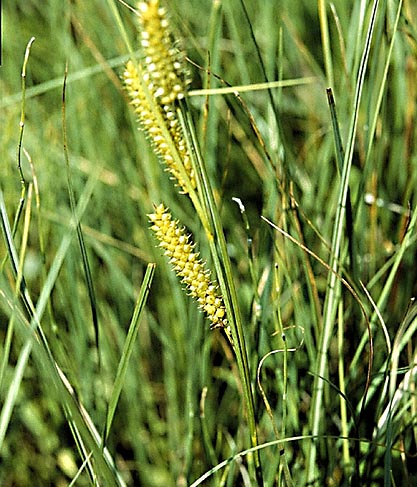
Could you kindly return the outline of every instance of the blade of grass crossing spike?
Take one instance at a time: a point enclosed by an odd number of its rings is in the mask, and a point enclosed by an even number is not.
[[[90,305],[95,336],[95,343],[100,364],[99,343],[99,328],[96,298],[89,260],[81,225],[79,220],[76,220],[76,231],[81,254],[83,267],[86,281]],[[67,185],[71,209],[74,218],[76,206],[70,168],[66,130],[66,91],[67,67],[66,65],[62,94],[62,124],[63,134],[64,154],[67,171]]]
[[[134,310],[133,316],[129,328],[118,367],[111,396],[109,401],[105,426],[105,430],[103,434],[103,446],[108,437],[112,423],[119,399],[125,380],[130,358],[132,354],[139,328],[141,316],[149,293],[155,270],[156,265],[151,262],[147,267]]]
[[[280,89],[288,87],[293,87],[307,84],[311,84],[317,81],[317,77],[304,77],[300,78],[295,78],[276,81],[257,83],[242,85],[235,85],[229,86],[223,79],[222,81],[227,84],[225,87],[213,88],[206,88],[191,90],[187,93],[188,97],[220,95],[240,93],[258,91],[263,91],[267,89]],[[216,78],[215,74],[211,73]]]
[[[187,187],[187,191],[206,229],[208,228],[205,219],[204,214],[201,210],[199,198],[191,183],[189,175],[185,168],[181,157],[178,150],[177,145],[173,140],[172,136],[169,131],[167,125],[155,100],[143,78],[142,68],[136,59],[118,10],[113,0],[108,0],[111,9],[118,25],[123,38],[128,50],[131,55],[130,59],[135,65],[142,87],[143,93],[151,110],[152,114],[156,121],[173,159],[176,167]],[[143,50],[139,51],[143,54]]]

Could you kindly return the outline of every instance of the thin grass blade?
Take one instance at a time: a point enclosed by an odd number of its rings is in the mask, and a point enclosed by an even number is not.
[[[103,444],[107,440],[120,396],[125,380],[130,358],[132,354],[139,328],[141,318],[150,289],[154,274],[156,265],[151,262],[147,267],[135,307],[132,319],[130,325],[117,371],[112,392],[107,410],[107,414],[105,428],[103,435]]]

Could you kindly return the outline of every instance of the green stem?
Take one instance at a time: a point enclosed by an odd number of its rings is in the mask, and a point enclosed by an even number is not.
[[[364,48],[358,74],[352,115],[346,151],[344,157],[338,205],[334,227],[331,247],[332,251],[328,281],[328,290],[325,301],[323,323],[315,369],[315,375],[311,408],[312,413],[311,424],[313,440],[310,445],[306,468],[307,483],[313,485],[315,481],[317,448],[316,439],[321,432],[322,422],[323,398],[327,365],[327,355],[331,338],[333,331],[337,307],[340,297],[340,282],[338,276],[342,263],[340,259],[343,239],[349,178],[352,162],[358,117],[358,113],[369,55],[371,42],[379,4],[379,0],[375,0],[373,6]]]
[[[209,222],[209,228],[205,227],[220,287],[226,307],[232,340],[232,344],[242,385],[252,448],[258,446],[258,439],[256,427],[254,403],[247,349],[236,289],[233,278],[230,260],[228,255],[226,242],[220,217],[214,197],[213,192],[200,151],[199,151],[193,124],[189,110],[185,109],[178,112],[195,165],[198,193],[200,197],[200,209],[204,212],[202,223]],[[253,454],[254,458],[255,472],[258,485],[263,485],[262,474],[259,452],[256,448]]]

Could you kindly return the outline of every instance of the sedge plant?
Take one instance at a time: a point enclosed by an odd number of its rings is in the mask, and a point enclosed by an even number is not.
[[[34,485],[109,486],[233,486],[414,486],[416,438],[416,221],[417,153],[416,149],[417,9],[413,0],[308,0],[276,2],[169,0],[63,2],[50,0],[40,7],[34,2],[3,2],[0,80],[0,225],[0,484],[4,487]]]
[[[221,296],[216,295],[216,289],[209,277],[210,271],[205,270],[186,234],[171,217],[163,205],[158,205],[149,217],[157,237],[176,272],[183,280],[189,293],[196,298],[208,317],[213,327],[224,327],[235,354],[244,392],[252,447],[258,447],[253,398],[244,334],[222,228],[213,193],[202,158],[198,151],[198,145],[193,137],[193,131],[189,117],[180,115],[181,108],[180,103],[184,96],[189,79],[184,60],[185,56],[180,50],[171,32],[164,8],[160,6],[159,0],[138,3],[138,12],[142,51],[142,62],[135,68],[133,61],[128,62],[124,76],[128,92],[146,134],[176,180],[183,193],[188,193],[200,218],[210,244],[212,255],[219,276]],[[263,481],[258,451],[254,451],[256,479],[258,483]],[[184,131],[190,134],[186,140]]]

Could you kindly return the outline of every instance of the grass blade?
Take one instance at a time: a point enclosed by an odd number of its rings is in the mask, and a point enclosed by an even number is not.
[[[325,303],[324,311],[323,328],[320,339],[319,352],[315,367],[316,372],[313,389],[313,395],[310,418],[313,438],[318,436],[321,430],[322,404],[325,384],[323,378],[326,374],[327,366],[327,355],[338,302],[340,298],[340,284],[336,277],[339,273],[341,252],[343,237],[343,228],[345,223],[346,203],[348,192],[349,177],[352,163],[359,109],[372,38],[379,5],[379,1],[375,0],[372,7],[371,14],[358,73],[353,107],[345,156],[339,193],[339,198],[331,245],[332,255],[331,267],[332,271],[329,275],[328,286]],[[307,482],[313,484],[316,476],[316,463],[317,447],[316,442],[311,442],[307,458],[306,475]]]
[[[132,354],[139,328],[141,316],[149,293],[155,270],[155,264],[148,264],[135,307],[133,316],[129,328],[118,367],[114,383],[107,410],[107,414],[105,428],[103,435],[103,443],[104,445],[108,437],[121,392],[124,384],[130,358]]]

